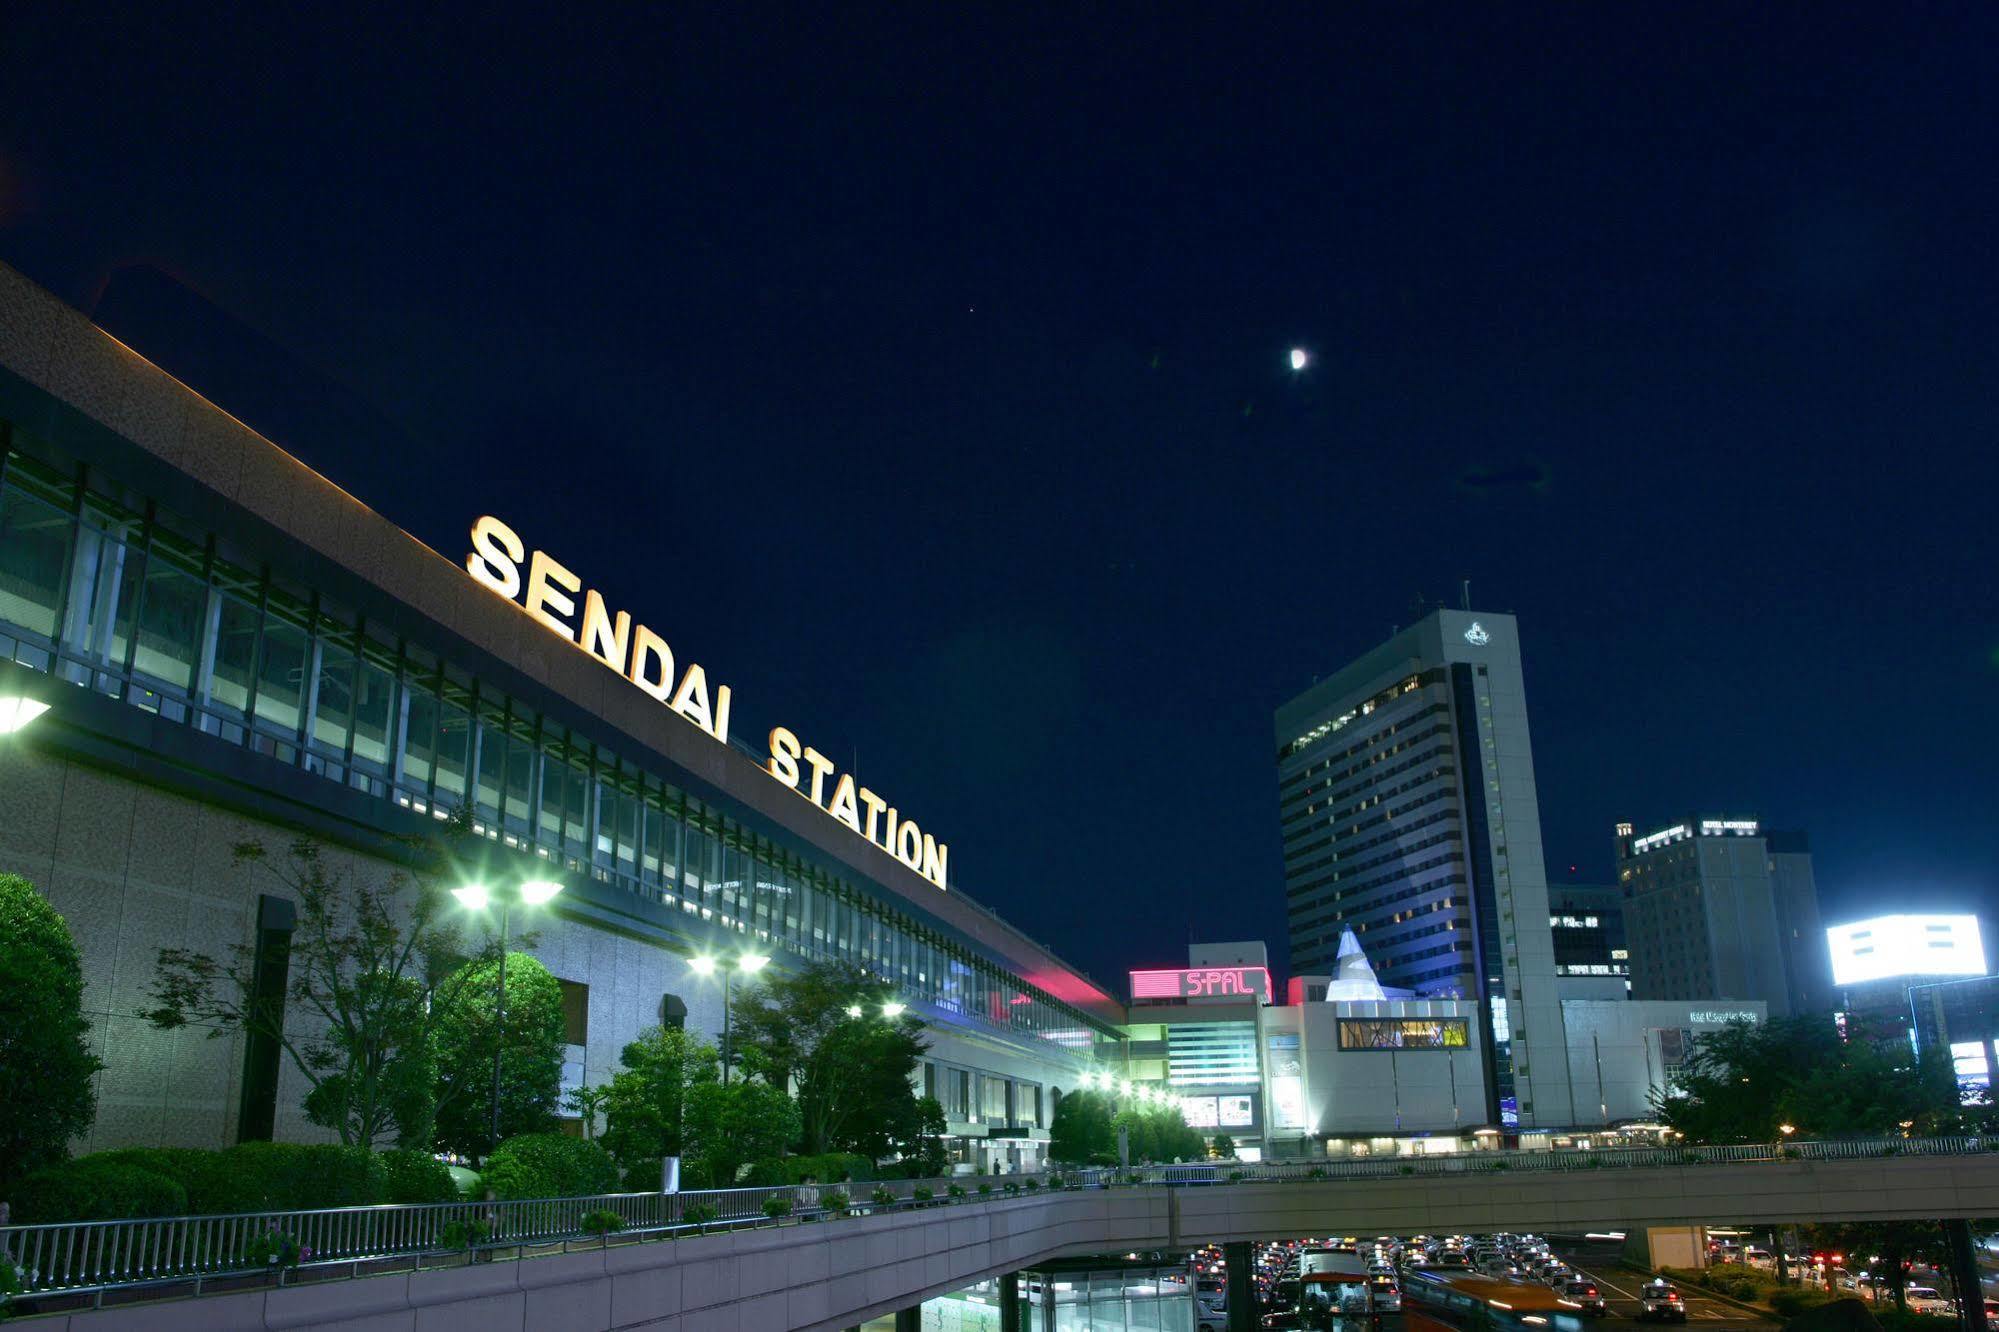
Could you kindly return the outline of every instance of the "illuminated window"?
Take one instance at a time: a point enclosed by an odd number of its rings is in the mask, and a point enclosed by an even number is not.
[[[1466,1048],[1469,1043],[1469,1021],[1463,1018],[1382,1020],[1342,1019],[1338,1025],[1339,1048],[1346,1050],[1437,1049]]]

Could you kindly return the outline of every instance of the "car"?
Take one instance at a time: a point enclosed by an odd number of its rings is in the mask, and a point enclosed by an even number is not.
[[[1653,1281],[1641,1287],[1639,1320],[1646,1321],[1686,1322],[1688,1316],[1683,1296],[1663,1281]]]
[[[1596,1283],[1574,1278],[1563,1286],[1558,1288],[1566,1299],[1580,1306],[1585,1313],[1601,1316],[1607,1314],[1607,1305]]]
[[[1955,1315],[1955,1304],[1932,1287],[1912,1285],[1905,1288],[1904,1294],[1909,1311],[1920,1314],[1936,1314],[1951,1316]]]
[[[1402,1306],[1401,1294],[1399,1288],[1393,1279],[1388,1277],[1373,1277],[1370,1283],[1370,1293],[1372,1308],[1376,1311],[1399,1312]]]

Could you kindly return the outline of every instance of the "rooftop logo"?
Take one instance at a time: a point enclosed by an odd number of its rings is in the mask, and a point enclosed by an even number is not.
[[[1490,633],[1484,629],[1479,622],[1474,621],[1464,633],[1464,639],[1473,646],[1483,646],[1489,643],[1491,639]]]

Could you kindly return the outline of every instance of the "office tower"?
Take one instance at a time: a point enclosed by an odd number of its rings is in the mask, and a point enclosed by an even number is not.
[[[1487,1121],[1499,1127],[1563,1124],[1571,1115],[1536,794],[1516,622],[1510,615],[1439,609],[1278,708],[1275,727],[1292,970],[1300,974],[1335,974],[1342,931],[1353,929],[1387,989],[1426,997],[1476,999],[1483,1031]]]
[[[1692,816],[1638,836],[1629,822],[1617,825],[1618,879],[1626,895],[1625,925],[1632,952],[1633,999],[1753,999],[1765,1001],[1772,1016],[1823,1009],[1830,996],[1808,849],[1800,833],[1765,833],[1755,818]]]

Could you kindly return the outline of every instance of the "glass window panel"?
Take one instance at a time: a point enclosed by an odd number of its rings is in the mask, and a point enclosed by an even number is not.
[[[386,771],[391,756],[394,689],[394,677],[370,659],[357,663],[354,703],[354,755],[357,763],[370,765],[377,771]]]
[[[405,713],[401,784],[415,792],[427,789],[435,769],[435,746],[439,705],[434,695],[420,686],[404,680]]]
[[[336,645],[322,642],[320,653],[316,699],[314,707],[311,739],[319,748],[344,754],[352,727],[355,661],[351,653]]]
[[[34,500],[10,487],[0,495],[0,620],[52,640],[55,631],[73,530],[70,515]]]
[[[449,796],[453,805],[464,796],[472,732],[471,715],[464,709],[446,701],[438,704],[435,746],[435,792],[437,800],[443,804]]]
[[[533,789],[532,784],[535,754],[529,741],[508,735],[504,740],[505,807],[505,827],[517,833],[527,832]]]
[[[95,660],[123,666],[142,556],[116,537],[85,527],[76,542],[63,638],[68,649]]]
[[[253,667],[260,614],[257,608],[233,596],[219,596],[219,608],[216,615],[212,665],[207,691],[209,701],[239,715],[248,707],[253,678]]]
[[[506,750],[503,721],[497,710],[483,706],[480,710],[477,744],[476,805],[484,819],[498,823]]]
[[[135,671],[181,692],[189,688],[197,665],[208,592],[199,579],[160,558],[157,551],[147,564],[140,607],[138,640],[134,656]]]
[[[265,625],[260,650],[256,703],[256,715],[259,721],[287,733],[296,733],[301,725],[304,711],[308,641],[303,629],[272,616]]]

